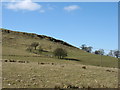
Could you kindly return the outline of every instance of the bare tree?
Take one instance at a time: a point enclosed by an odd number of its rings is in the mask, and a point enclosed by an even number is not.
[[[87,49],[86,48],[86,45],[84,44],[82,44],[80,48],[83,50]]]
[[[85,51],[91,53],[92,52],[92,48],[94,48],[90,46],[88,47],[84,44],[82,44],[80,48]]]

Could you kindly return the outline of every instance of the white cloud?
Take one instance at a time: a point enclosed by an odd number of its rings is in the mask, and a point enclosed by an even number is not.
[[[72,11],[76,10],[80,8],[78,5],[72,5],[64,7],[64,10],[69,11],[69,12]]]
[[[41,9],[42,6],[36,3],[31,1],[32,0],[22,0],[24,1],[17,2],[13,2],[6,4],[6,6],[8,9],[17,10],[27,10],[32,11]]]

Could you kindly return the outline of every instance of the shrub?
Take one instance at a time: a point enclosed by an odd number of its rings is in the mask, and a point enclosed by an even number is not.
[[[39,44],[38,42],[33,42],[31,45],[31,47],[34,47],[35,51],[36,49]]]
[[[67,51],[61,48],[58,48],[54,50],[54,55],[58,57],[60,59],[61,59],[67,56]]]
[[[96,54],[100,54],[100,51],[96,50],[95,53]]]

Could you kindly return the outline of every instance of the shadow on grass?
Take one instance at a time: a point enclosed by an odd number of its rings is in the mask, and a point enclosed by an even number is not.
[[[81,61],[79,59],[69,58],[61,58],[65,60],[76,61]]]

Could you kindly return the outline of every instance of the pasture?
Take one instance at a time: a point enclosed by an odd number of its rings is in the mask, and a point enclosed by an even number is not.
[[[40,61],[32,61],[26,62],[28,61],[22,62],[18,62],[23,60],[16,60],[14,59],[15,62],[10,62],[8,59],[7,63],[4,59],[3,62],[3,73],[2,71],[3,79],[3,88],[117,88],[118,82],[118,77],[117,79],[118,72],[117,68],[100,67],[88,65],[84,65],[77,63],[79,61],[74,61],[56,60],[52,59],[47,62],[44,60],[47,58],[43,58],[38,60]],[[58,61],[60,62],[55,62]],[[35,60],[35,57],[34,58]]]

